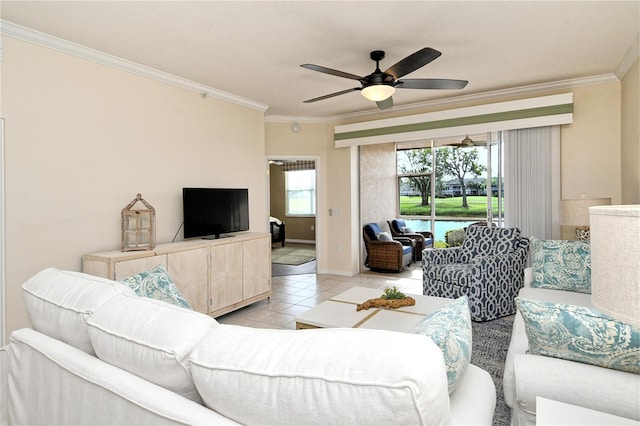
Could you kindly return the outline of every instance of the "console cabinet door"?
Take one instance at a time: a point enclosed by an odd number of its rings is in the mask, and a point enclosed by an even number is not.
[[[115,263],[114,270],[114,280],[118,281],[131,275],[150,270],[159,265],[167,267],[167,255],[154,255],[156,256],[151,256],[134,259],[118,261]]]
[[[183,296],[195,311],[208,314],[208,292],[209,288],[208,283],[208,259],[209,251],[208,247],[172,253],[167,254],[167,272]]]
[[[210,301],[210,312],[225,308],[240,302],[243,300],[243,283],[242,252],[243,248],[242,244],[223,244],[210,247],[210,285],[209,289]]]
[[[242,245],[243,251],[243,266],[244,288],[244,298],[247,299],[270,291],[271,271],[271,260],[270,256],[271,250],[271,242],[269,237],[244,241]]]

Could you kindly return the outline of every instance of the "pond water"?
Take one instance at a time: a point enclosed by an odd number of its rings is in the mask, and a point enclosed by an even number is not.
[[[435,241],[445,241],[445,233],[450,230],[463,228],[473,223],[477,222],[477,220],[469,221],[438,220],[435,221]],[[407,227],[408,227],[416,231],[431,230],[431,221],[419,220],[405,220]]]

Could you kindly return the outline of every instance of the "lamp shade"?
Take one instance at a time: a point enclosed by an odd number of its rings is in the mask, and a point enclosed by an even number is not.
[[[591,300],[594,307],[606,314],[625,323],[640,327],[640,205],[618,205],[614,206],[599,206],[590,208],[591,239],[591,275],[592,291]]]
[[[561,200],[561,224],[569,226],[589,226],[590,217],[589,212],[589,208],[594,206],[609,205],[611,204],[611,198],[600,198],[592,199],[583,198],[579,199]]]
[[[366,99],[377,102],[385,100],[394,94],[395,90],[393,86],[385,84],[373,84],[362,89],[361,93]]]

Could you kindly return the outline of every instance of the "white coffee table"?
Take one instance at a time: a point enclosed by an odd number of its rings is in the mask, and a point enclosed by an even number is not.
[[[374,298],[378,298],[383,294],[383,290],[360,287],[354,287],[334,297],[295,317],[297,329],[320,328],[334,328],[338,327],[376,329],[406,332],[410,332],[420,320],[435,310],[452,302],[452,299],[429,296],[407,294],[417,300],[415,305],[393,309],[371,308],[367,310],[356,311],[357,305]]]

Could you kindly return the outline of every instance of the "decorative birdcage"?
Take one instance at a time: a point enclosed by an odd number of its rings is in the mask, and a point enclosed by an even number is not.
[[[155,209],[147,202],[142,197],[139,192],[135,199],[130,202],[121,212],[121,245],[122,251],[151,250],[155,247]],[[145,209],[132,209],[139,201],[144,205]]]

